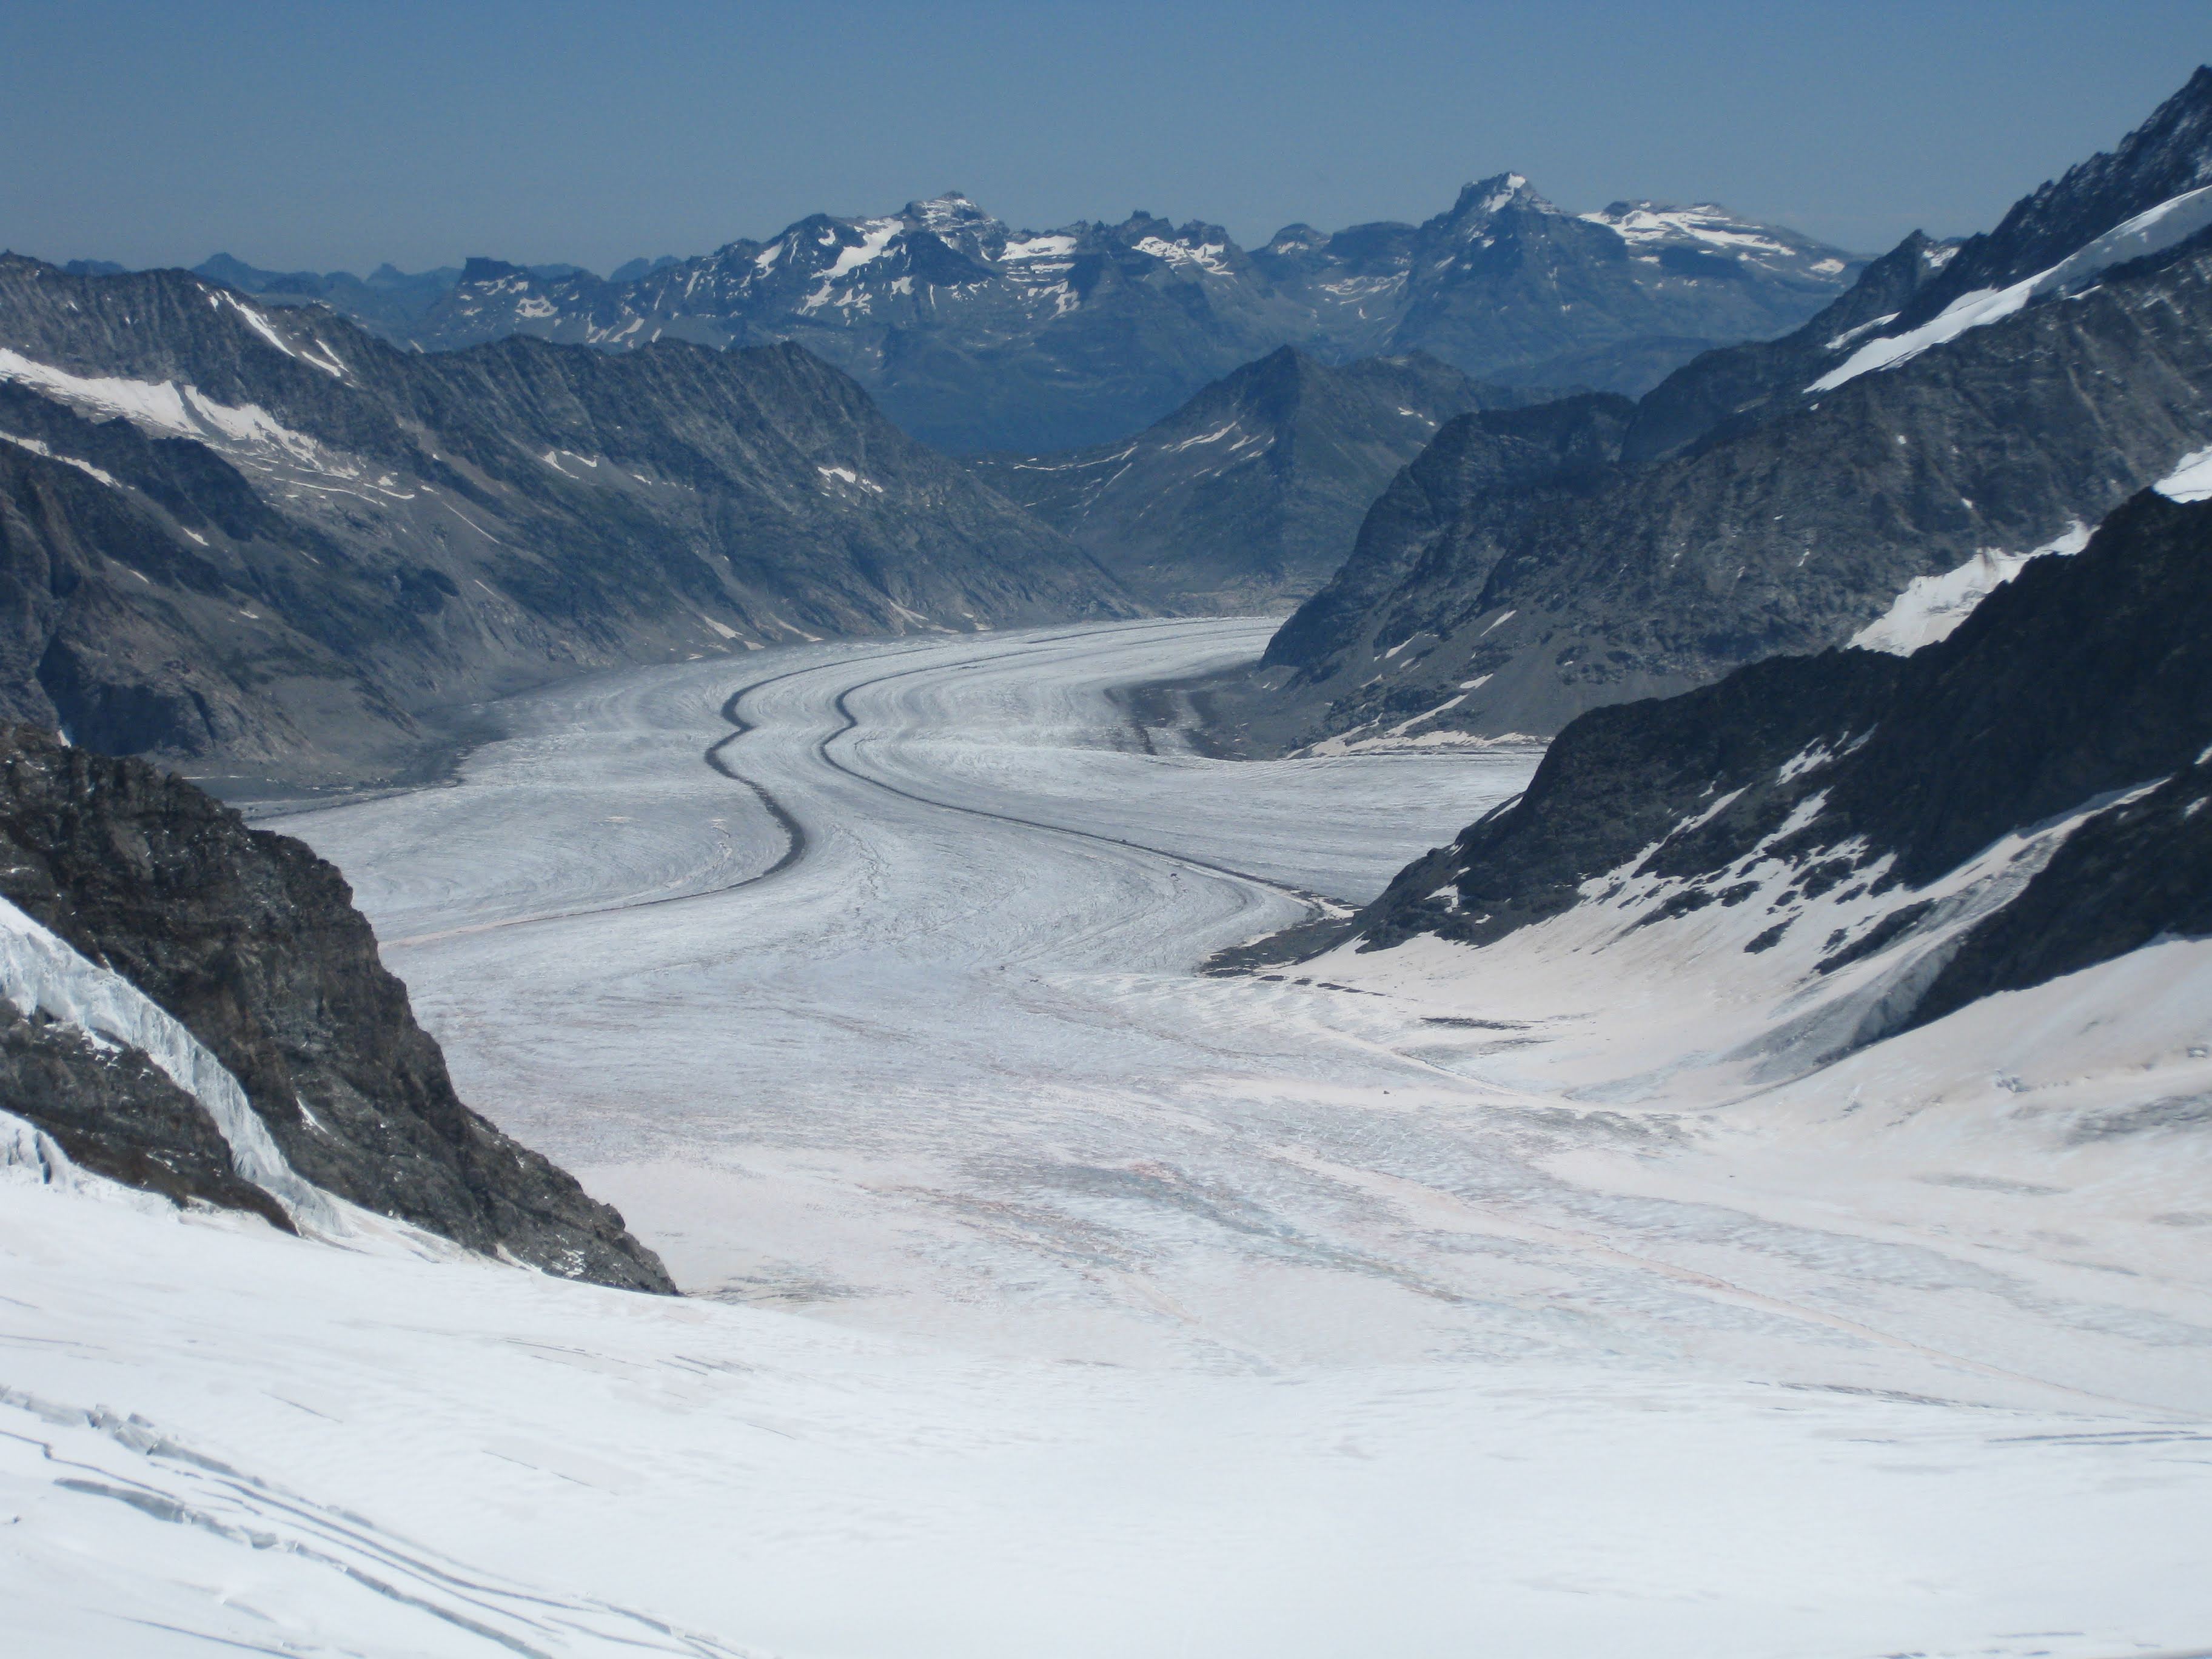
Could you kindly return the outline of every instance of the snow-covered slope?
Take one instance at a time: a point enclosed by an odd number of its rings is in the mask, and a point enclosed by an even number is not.
[[[1406,869],[1382,897],[1353,918],[1316,924],[1237,960],[1323,955],[1316,972],[1344,973],[1343,952],[1401,947],[1426,934],[1476,947],[1463,968],[1477,999],[1512,1002],[1511,1019],[1561,992],[1564,964],[1583,963],[1601,1006],[1695,1005],[1711,1011],[1634,1036],[1636,1020],[1610,1020],[1602,1042],[1617,1054],[1639,1042],[1638,1078],[1696,1072],[1701,1088],[1743,1088],[1811,1073],[1846,1054],[2000,993],[2017,993],[2212,926],[2212,836],[2201,815],[2212,790],[2212,508],[2146,492],[2111,517],[2082,550],[2035,559],[1939,641],[1899,657],[1851,651],[1768,660],[1685,696],[1595,711],[1562,732],[1524,796]]]
[[[10,1626],[57,1651],[207,1652],[206,1637],[309,1654],[734,1652],[896,1659],[1188,1652],[1237,1659],[1509,1653],[1742,1659],[2093,1659],[2203,1646],[2198,1539],[2208,1527],[2204,1162],[2174,1129],[2074,1138],[2060,1091],[2202,1093],[2203,1060],[2143,1046],[2203,991],[2189,945],[2042,987],[2008,1036],[1977,1006],[1843,1063],[1842,1085],[1739,1101],[1601,1102],[1514,1081],[1606,1042],[1593,979],[1554,974],[1546,1025],[1500,1031],[1477,1004],[1381,982],[1396,957],[1352,957],[1344,980],[1194,979],[1205,950],[1304,909],[1295,888],[1356,901],[1388,878],[1388,847],[1418,848],[1524,782],[1526,757],[1392,756],[1238,765],[1139,751],[1106,688],[1250,655],[1263,628],[1213,620],[793,651],[605,678],[530,700],[454,787],[291,821],[346,864],[473,1097],[615,1189],[700,1297],[640,1298],[374,1239],[342,1251],[244,1224],[0,1185],[0,1385],[38,1402],[0,1408],[1,1583]],[[1618,1060],[1658,1022],[1628,1003]]]
[[[1426,1659],[1462,1651],[1470,1629],[1502,1647],[1565,1655],[1846,1656],[1882,1651],[2073,1659],[2194,1640],[2194,1541],[2212,1522],[2197,1419],[2091,1400],[1997,1407],[1772,1387],[1719,1376],[1651,1376],[1644,1364],[1466,1364],[1206,1375],[977,1359],[762,1309],[640,1300],[389,1247],[345,1251],[24,1186],[0,1172],[1,1331],[11,1339],[0,1405],[0,1591],[24,1652],[167,1657],[221,1649],[390,1659],[508,1655],[850,1655],[854,1659],[985,1659],[1045,1651],[1084,1659],[1145,1650],[1302,1659],[1376,1646]]]
[[[1978,550],[1971,560],[1941,575],[1915,577],[1883,615],[1853,635],[1848,643],[1856,647],[1907,654],[1948,635],[1989,593],[2016,576],[2030,560],[2049,554],[2066,555],[2079,551],[2087,543],[2088,528],[2076,521],[2063,536],[2025,553],[2014,554],[1992,549]]]

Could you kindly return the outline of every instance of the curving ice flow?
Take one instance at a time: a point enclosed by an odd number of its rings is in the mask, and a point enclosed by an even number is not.
[[[1534,751],[1395,754],[1260,764],[1212,763],[1125,723],[1110,689],[1251,658],[1265,624],[1210,619],[795,650],[614,676],[517,702],[457,786],[283,821],[343,866],[470,1099],[615,1200],[694,1296],[668,1302],[372,1247],[340,1253],[247,1224],[96,1206],[1,1178],[0,1600],[46,1650],[402,1654],[739,1653],[914,1659],[1542,1655],[1847,1659],[1886,1653],[2075,1659],[2205,1646],[2199,1540],[2212,1528],[2212,1292],[2202,1267],[2204,1164],[2191,1139],[2108,1138],[2054,1152],[1978,1092],[1910,1115],[1881,1107],[1907,1068],[1943,1064],[1946,1039],[1859,1057],[1838,1086],[1702,1105],[1545,1086],[1651,1038],[1679,1054],[1680,987],[1633,1006],[1633,986],[1547,957],[1504,1012],[1443,1003],[1414,964],[1347,957],[1273,981],[1194,975],[1213,948],[1376,890],[1402,862],[1522,786]]]

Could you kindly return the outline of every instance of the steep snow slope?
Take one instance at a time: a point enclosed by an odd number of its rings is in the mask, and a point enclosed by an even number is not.
[[[1876,334],[1858,346],[1844,362],[1805,387],[1808,395],[1831,391],[1866,373],[1890,368],[1978,327],[1988,325],[2037,302],[2078,295],[2111,268],[2165,252],[2212,225],[2212,186],[2196,189],[2156,204],[2083,245],[2052,266],[2002,289],[1979,289],[1960,295],[1928,321],[1894,335]]]

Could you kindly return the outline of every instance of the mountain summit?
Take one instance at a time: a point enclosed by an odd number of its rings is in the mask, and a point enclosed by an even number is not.
[[[1589,708],[1693,688],[1758,658],[1862,641],[1905,651],[1939,636],[2036,552],[2079,549],[2089,526],[2212,441],[2212,72],[2202,70],[2122,143],[2023,198],[1988,234],[1951,245],[1916,234],[1864,269],[1851,289],[1791,335],[1703,355],[1634,404],[1571,400],[1537,411],[1476,411],[1450,422],[1374,504],[1345,565],[1277,634],[1242,717],[1256,748],[1448,740],[1453,735],[1550,734]],[[1625,204],[1577,220],[1503,204],[1463,258],[1492,259],[1510,236],[1528,250],[1557,244],[1568,229],[1652,248],[1662,270],[1738,235],[1698,210]]]
[[[772,237],[603,279],[586,272],[476,261],[421,314],[403,318],[338,283],[313,293],[398,343],[444,350],[521,333],[617,351],[665,338],[726,346],[797,341],[860,380],[903,428],[942,448],[1037,453],[1119,440],[1168,414],[1208,383],[1286,344],[1327,363],[1422,350],[1477,380],[1537,386],[1593,386],[1638,392],[1704,349],[1791,328],[1843,291],[1857,266],[1851,257],[1793,233],[1743,221],[1717,207],[1626,204],[1577,217],[1547,202],[1520,173],[1468,183],[1449,209],[1419,226],[1381,221],[1330,234],[1293,224],[1249,252],[1218,225],[1134,211],[1118,222],[1082,222],[1047,231],[1017,230],[954,190],[877,217],[808,216]]]

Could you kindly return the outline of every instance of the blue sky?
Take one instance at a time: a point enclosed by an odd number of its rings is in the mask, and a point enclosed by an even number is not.
[[[594,266],[768,234],[808,211],[878,212],[950,187],[1030,228],[1146,210],[1220,222],[1248,245],[1298,219],[1322,227],[1437,212],[1466,179],[1516,167],[1561,204],[1583,210],[1624,196],[1711,200],[1871,252],[1917,226],[1944,234],[1984,228],[2014,197],[2119,137],[2212,55],[2212,4],[2151,0],[2078,3],[1496,5],[1389,0],[1356,4],[1124,3],[575,4],[501,0],[336,4],[8,0],[0,27],[0,245],[46,257],[191,264],[218,248],[275,268],[423,267],[477,253]]]

